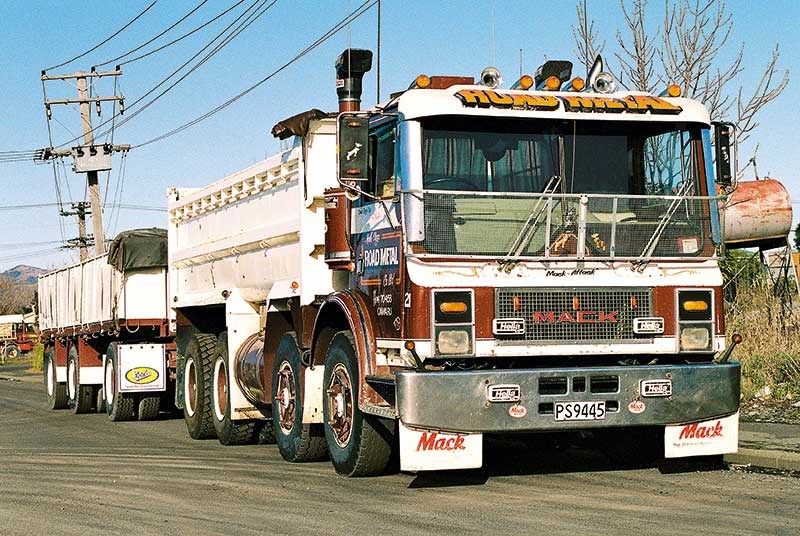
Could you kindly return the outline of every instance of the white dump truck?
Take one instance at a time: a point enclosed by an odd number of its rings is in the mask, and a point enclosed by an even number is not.
[[[252,441],[260,430],[273,433],[282,457],[295,463],[329,456],[337,472],[354,477],[387,471],[399,454],[400,468],[411,470],[468,468],[482,465],[482,434],[569,430],[654,438],[662,454],[671,457],[720,454],[737,449],[740,368],[729,359],[736,342],[726,344],[719,261],[723,246],[718,189],[731,190],[729,159],[719,159],[715,177],[711,140],[716,133],[718,150],[728,151],[726,132],[712,125],[707,111],[672,85],[661,95],[619,91],[598,60],[586,80],[572,76],[570,62],[550,61],[504,90],[497,70],[486,69],[477,85],[472,77],[418,76],[407,90],[368,110],[359,110],[362,75],[371,67],[370,51],[350,49],[337,59],[338,114],[311,110],[276,124],[273,135],[294,140],[289,150],[201,188],[173,188],[168,192],[170,305],[176,316],[178,399],[192,438],[218,437],[224,445]],[[758,240],[758,230],[748,229],[747,239]]]
[[[167,290],[166,231],[162,229],[141,229],[120,233],[112,242],[108,253],[47,273],[39,278],[38,287],[41,338],[45,345],[44,376],[49,405],[53,409],[71,408],[74,413],[105,410],[112,421],[155,418],[163,404],[171,404],[174,394],[175,345]]]

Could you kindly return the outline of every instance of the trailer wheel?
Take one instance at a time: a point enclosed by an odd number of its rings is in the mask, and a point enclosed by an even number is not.
[[[117,355],[117,343],[111,343],[107,349],[104,373],[104,381],[103,390],[105,398],[105,404],[106,412],[110,420],[114,422],[133,420],[134,415],[134,399],[130,394],[120,393],[117,381],[118,360]]]
[[[205,439],[214,437],[215,432],[212,421],[211,392],[212,368],[216,338],[213,334],[195,333],[188,345],[184,364],[184,417],[189,435],[194,439]]]
[[[66,384],[57,382],[55,356],[52,347],[46,351],[44,357],[45,383],[47,391],[48,403],[49,408],[54,410],[59,409],[64,409],[68,407],[68,401]]]
[[[300,353],[295,332],[289,332],[282,337],[277,348],[272,375],[273,413],[273,424],[277,446],[283,458],[290,462],[307,462],[325,459],[327,449],[323,430],[320,424],[303,424],[303,411]]]
[[[144,395],[139,399],[138,406],[138,420],[141,421],[155,420],[159,414],[161,398],[160,395]]]
[[[12,344],[7,345],[3,348],[2,353],[4,363],[8,362],[8,360],[12,359],[16,359],[21,353],[20,349],[17,345],[12,343]]]
[[[68,356],[67,367],[67,391],[69,399],[69,404],[74,414],[88,413],[92,408],[94,400],[94,390],[92,385],[81,385],[79,381],[79,357],[75,345],[71,345]]]
[[[362,412],[358,406],[358,364],[353,337],[351,331],[340,331],[333,338],[328,348],[325,367],[323,408],[325,424],[324,428],[331,460],[337,473],[354,477],[375,475],[387,472],[394,457],[396,440],[395,436],[396,424],[394,420],[382,419]]]
[[[222,445],[237,445],[253,443],[256,435],[256,421],[251,419],[234,421],[231,417],[230,383],[231,379],[228,366],[228,344],[227,333],[223,332],[219,337],[216,345],[212,379],[212,411],[213,425],[218,439]]]

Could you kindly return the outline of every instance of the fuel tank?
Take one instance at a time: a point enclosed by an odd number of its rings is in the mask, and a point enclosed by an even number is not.
[[[727,199],[719,204],[725,246],[729,249],[735,249],[756,247],[767,249],[784,246],[792,225],[792,208],[790,196],[781,182],[773,179],[750,181],[740,181],[735,189],[727,193]],[[717,186],[718,193],[723,193]]]
[[[263,354],[264,340],[256,333],[246,339],[237,352],[234,365],[236,382],[247,400],[256,407],[262,407],[266,404],[269,388],[265,385],[264,368],[264,358]]]

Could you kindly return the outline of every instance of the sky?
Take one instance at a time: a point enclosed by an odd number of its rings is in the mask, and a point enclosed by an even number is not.
[[[195,187],[207,184],[280,151],[280,143],[269,134],[272,126],[280,120],[311,108],[336,111],[334,61],[347,46],[377,50],[377,10],[374,6],[361,17],[228,108],[193,127],[156,143],[135,147],[209,111],[279,69],[361,5],[363,0],[278,0],[262,16],[185,79],[114,132],[114,143],[134,145],[124,161],[115,155],[111,174],[100,173],[101,196],[106,202],[104,220],[107,237],[125,229],[167,225],[166,211],[120,208],[113,206],[164,208],[169,186]],[[523,72],[531,74],[546,59],[578,60],[572,30],[576,22],[575,1],[491,0],[381,0],[380,98],[406,87],[418,74],[478,76],[483,68],[493,64],[504,74],[506,88]],[[0,21],[0,47],[5,51],[0,62],[6,83],[2,93],[4,112],[0,127],[0,152],[39,149],[50,145],[40,74],[44,68],[51,75],[87,70],[138,47],[192,10],[202,0],[159,0],[141,18],[93,52],[60,68],[49,69],[96,46],[142,12],[154,0],[3,0],[4,15]],[[782,180],[794,199],[800,200],[800,181],[795,175],[798,153],[786,128],[800,122],[800,108],[795,104],[800,72],[800,3],[795,0],[733,0],[726,3],[733,16],[733,32],[721,58],[729,58],[744,45],[744,71],[735,82],[746,94],[756,83],[776,44],[781,47],[780,70],[790,71],[790,84],[781,96],[762,112],[751,142],[740,148],[741,160],[746,162],[758,142],[758,173]],[[49,269],[78,261],[78,250],[62,249],[62,240],[77,237],[76,218],[59,216],[53,166],[28,162],[0,162],[0,272],[22,263]],[[225,16],[163,51],[123,66],[115,92],[125,96],[127,118],[137,110],[135,102],[204,47],[255,0],[245,0]],[[588,13],[607,45],[605,63],[614,70],[614,35],[624,21],[617,1],[587,0]],[[118,62],[123,62],[189,32],[239,0],[209,0],[165,36]],[[50,128],[54,147],[62,145],[81,134],[77,105],[54,105]],[[70,159],[58,165],[60,195],[63,202],[87,200],[85,175],[72,174]],[[74,80],[46,82],[47,99],[76,98]],[[373,105],[378,97],[376,64],[364,79],[363,107]],[[113,77],[102,79],[92,88],[97,95],[114,95]],[[660,21],[663,1],[651,0],[649,8],[653,23]],[[102,117],[92,116],[95,124],[112,118],[111,104],[103,103]],[[186,68],[151,95],[157,95],[185,72]],[[20,209],[19,205],[49,205]],[[97,70],[114,68],[114,62]]]

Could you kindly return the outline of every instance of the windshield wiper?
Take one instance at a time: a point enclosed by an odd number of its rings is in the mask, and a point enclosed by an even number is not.
[[[499,263],[505,272],[509,272],[514,266],[523,252],[528,246],[542,220],[546,218],[548,205],[549,195],[555,193],[557,188],[559,188],[562,180],[559,175],[553,175],[546,184],[541,196],[536,202],[522,226],[519,233],[513,242],[508,252]]]
[[[677,194],[678,198],[673,199],[670,205],[660,220],[644,249],[637,259],[632,264],[632,269],[641,272],[651,260],[650,258],[658,244],[673,215],[677,211],[681,204],[687,200],[687,196],[691,195],[693,191],[693,184],[690,180],[683,183]]]

